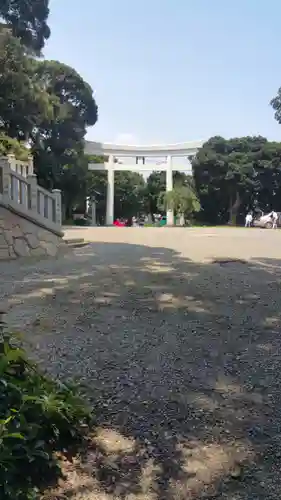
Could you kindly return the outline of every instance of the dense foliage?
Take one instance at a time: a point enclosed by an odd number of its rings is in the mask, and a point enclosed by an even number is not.
[[[5,1],[0,7],[0,16],[7,21],[6,25],[0,25],[0,132],[16,140],[28,142],[34,156],[35,168],[40,184],[47,188],[61,188],[65,198],[70,178],[77,181],[77,171],[81,171],[80,165],[83,158],[84,139],[87,127],[95,124],[99,115],[91,86],[72,68],[60,62],[37,59],[33,57],[33,53],[41,48],[49,32],[46,24],[48,11],[48,0],[31,2],[28,17],[22,5],[27,2]],[[63,176],[67,178],[67,186],[62,181]],[[22,19],[21,23],[17,21],[17,16]],[[17,31],[20,25],[22,32]],[[80,187],[76,182],[76,190]],[[64,175],[66,169],[68,176]]]
[[[50,34],[50,30],[47,23],[49,12],[49,0],[23,1],[25,0],[1,0],[0,5],[0,19],[4,20],[13,35],[21,41],[25,47],[38,54],[44,46],[45,40],[49,38]]]
[[[258,208],[265,211],[281,209],[281,169],[280,165],[281,149],[281,144],[270,142],[262,137],[244,137],[227,140],[221,137],[214,137],[207,141],[192,160],[193,174],[196,188],[202,209],[199,216],[202,221],[214,224],[234,223],[243,217],[248,210]]]
[[[0,133],[0,156],[6,156],[9,154],[14,154],[16,158],[23,161],[27,161],[30,151],[25,147],[24,143],[22,143],[6,135],[7,134]]]
[[[275,112],[275,118],[278,122],[280,125],[281,121],[281,86],[278,90],[277,95],[272,99],[270,103]]]
[[[44,61],[37,63],[35,70],[36,80],[39,84],[40,88],[44,88],[52,102],[52,120],[46,115],[37,128],[33,132],[32,137],[33,151],[35,155],[35,165],[39,179],[45,187],[51,188],[61,183],[61,177],[65,167],[78,169],[83,155],[83,143],[86,132],[86,127],[95,124],[97,120],[97,106],[93,97],[92,89],[74,69],[56,61]]]
[[[148,213],[152,215],[164,210],[163,200],[159,202],[159,198],[166,190],[166,174],[163,170],[162,172],[153,172],[148,178],[146,184],[144,196],[144,200],[145,208]],[[173,173],[173,180],[174,186],[189,186],[193,185],[193,180],[191,176],[181,172],[175,171]]]
[[[1,500],[34,500],[42,487],[43,489],[49,481],[59,477],[60,469],[57,453],[76,448],[82,442],[89,420],[89,412],[72,388],[51,380],[39,372],[36,366],[27,359],[25,351],[8,335],[3,334],[0,338],[0,494]]]
[[[175,214],[180,216],[180,224],[184,225],[186,219],[190,219],[192,215],[200,211],[200,204],[195,191],[191,186],[176,184],[173,190],[166,192],[161,193],[159,197],[158,204],[160,210],[173,210]]]
[[[106,204],[107,180],[107,171],[88,171],[88,162],[97,163],[104,163],[107,158],[80,156],[74,167],[74,164],[64,167],[58,180],[57,186],[62,189],[66,220],[71,219],[71,215],[74,211],[82,213],[86,210],[86,198],[91,197],[95,199],[97,203],[97,208],[96,212],[97,220],[101,223],[105,222]],[[114,175],[115,179],[114,186],[115,217],[128,217],[144,212],[145,182],[142,175],[128,171],[117,171]]]
[[[51,121],[53,117],[50,97],[39,84],[36,80],[34,72],[35,61],[25,55],[25,51],[19,40],[15,38],[8,32],[0,29],[0,131],[6,132],[9,136],[19,139],[26,139],[30,136],[31,132],[39,126],[43,118],[46,117]]]

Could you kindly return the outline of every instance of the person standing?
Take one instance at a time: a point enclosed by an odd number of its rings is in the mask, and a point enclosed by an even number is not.
[[[246,215],[245,222],[245,227],[251,227],[253,219],[252,213],[250,212]]]
[[[273,223],[272,228],[275,229],[277,228],[278,214],[274,211],[272,211],[272,215],[271,213]]]

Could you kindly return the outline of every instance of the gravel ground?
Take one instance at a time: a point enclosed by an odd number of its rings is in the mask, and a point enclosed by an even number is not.
[[[11,327],[24,333],[36,358],[53,374],[60,377],[74,377],[85,384],[97,418],[97,429],[86,462],[70,472],[67,495],[76,500],[109,500],[113,499],[146,500],[224,499],[235,500],[280,499],[281,483],[280,329],[281,231],[229,229],[134,228],[116,229],[97,228],[69,230],[65,236],[82,237],[94,242],[54,261],[45,259],[39,262],[0,264],[0,296],[3,307],[8,307],[7,320]]]

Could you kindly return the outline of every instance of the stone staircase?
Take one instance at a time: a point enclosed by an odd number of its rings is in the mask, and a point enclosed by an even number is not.
[[[77,248],[86,246],[90,243],[84,240],[86,239],[82,238],[64,238],[65,245],[66,243],[69,248]]]
[[[62,241],[61,200],[61,193],[58,189],[50,192],[38,185],[36,176],[33,170],[33,158],[29,157],[28,163],[17,160],[13,154],[6,157],[0,157],[0,260],[13,259],[19,257],[48,256],[55,256],[64,245]]]

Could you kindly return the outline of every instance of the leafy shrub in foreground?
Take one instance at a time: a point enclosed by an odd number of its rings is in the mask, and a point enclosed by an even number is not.
[[[35,364],[28,360],[25,351],[14,342],[10,335],[0,335],[0,496],[1,500],[32,500],[37,499],[40,489],[60,475],[59,463],[57,459],[56,452],[68,451],[81,443],[89,421],[89,412],[74,390],[61,383],[53,381],[39,372]]]

